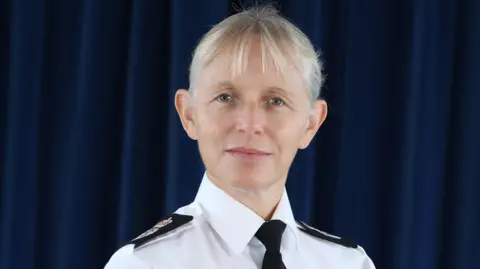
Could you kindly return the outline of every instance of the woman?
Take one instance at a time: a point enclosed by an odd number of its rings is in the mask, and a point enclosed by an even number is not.
[[[321,67],[310,40],[296,27],[278,14],[272,7],[255,7],[227,18],[211,29],[200,42],[194,53],[190,71],[190,90],[179,89],[175,97],[175,103],[182,125],[190,138],[197,141],[206,171],[194,203],[178,209],[175,213],[116,252],[105,267],[109,269],[184,268],[303,268],[330,268],[369,269],[374,268],[373,263],[361,247],[317,230],[295,220],[290,205],[285,187],[288,171],[298,150],[306,148],[327,116],[327,106],[324,100],[318,100],[322,80]]]

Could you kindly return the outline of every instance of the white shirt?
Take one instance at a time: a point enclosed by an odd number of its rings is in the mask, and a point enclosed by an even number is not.
[[[191,221],[166,233],[154,237],[146,243],[134,245],[128,244],[116,251],[107,264],[104,269],[186,269],[190,268],[203,269],[227,268],[232,269],[261,269],[265,248],[261,242],[253,236],[264,222],[258,215],[214,185],[205,174],[194,202],[177,210],[176,214],[192,216]],[[294,218],[286,190],[272,218],[280,220],[287,224],[282,240],[281,251],[286,269],[375,269],[374,265],[362,247],[351,248],[346,246],[313,236],[301,230],[301,225]],[[165,221],[160,226],[168,227],[170,221]],[[140,236],[154,232],[155,228]],[[329,238],[334,236],[324,234]]]

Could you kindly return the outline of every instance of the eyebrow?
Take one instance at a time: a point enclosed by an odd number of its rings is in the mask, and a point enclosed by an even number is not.
[[[292,93],[289,92],[282,88],[273,86],[272,87],[268,87],[267,90],[269,92],[279,92],[288,97],[292,97]]]
[[[224,89],[236,89],[236,88],[231,82],[227,81],[222,81],[215,84],[215,89],[216,91]],[[292,94],[284,89],[279,87],[273,86],[271,86],[266,88],[266,91],[271,92],[279,92],[286,96],[291,97],[292,97]]]
[[[227,88],[235,88],[234,86],[231,82],[227,81],[221,81],[223,82],[219,82],[215,84],[215,90],[219,90]]]

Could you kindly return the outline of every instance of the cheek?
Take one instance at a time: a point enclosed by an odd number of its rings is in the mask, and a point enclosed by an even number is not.
[[[198,115],[197,128],[199,134],[203,139],[215,141],[217,139],[226,131],[227,125],[232,120],[228,121],[228,115],[208,110],[201,111]]]
[[[284,150],[293,150],[298,148],[299,144],[302,140],[305,127],[304,121],[298,117],[291,117],[273,117],[268,121],[268,125],[271,133],[279,147]]]

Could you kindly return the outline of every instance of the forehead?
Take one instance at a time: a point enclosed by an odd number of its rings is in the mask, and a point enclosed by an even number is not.
[[[276,53],[269,52],[265,45],[261,43],[258,39],[253,39],[249,42],[245,42],[239,45],[232,45],[223,50],[218,52],[204,67],[200,74],[198,83],[200,88],[207,87],[220,83],[223,84],[227,83],[236,84],[261,84],[262,87],[276,87],[291,91],[302,93],[307,93],[306,85],[302,74],[297,65],[291,63],[295,62],[287,51]]]

